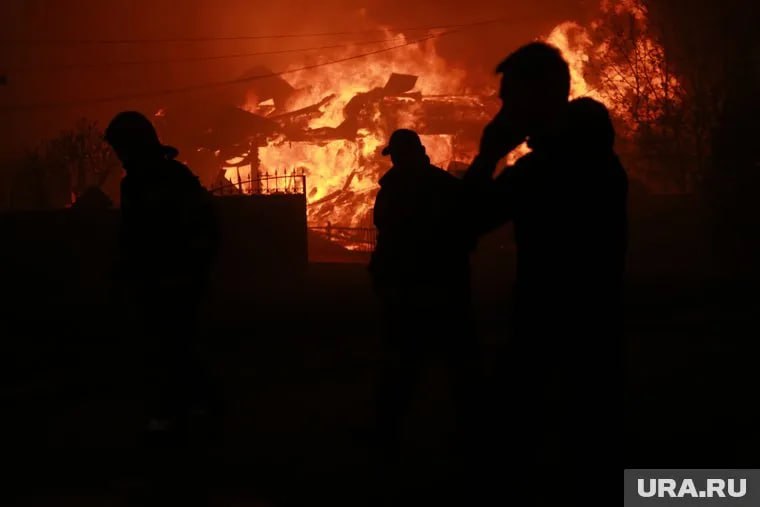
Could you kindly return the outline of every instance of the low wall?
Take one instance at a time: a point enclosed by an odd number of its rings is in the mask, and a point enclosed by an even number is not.
[[[118,235],[120,215],[118,210],[67,210],[13,212],[0,215],[0,271],[2,275],[3,321],[29,330],[50,324],[56,329],[65,328],[72,332],[79,327],[88,327],[91,320],[110,321],[100,316],[119,303],[113,277],[118,256]],[[237,196],[216,198],[221,235],[220,251],[214,271],[211,299],[221,306],[241,299],[256,304],[287,297],[287,292],[295,290],[302,279],[307,265],[306,203],[303,195],[271,195],[267,196]]]

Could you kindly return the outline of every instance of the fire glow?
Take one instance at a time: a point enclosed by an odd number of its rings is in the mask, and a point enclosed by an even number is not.
[[[268,174],[306,174],[309,223],[319,226],[365,227],[371,225],[371,211],[379,180],[391,162],[379,155],[391,132],[397,128],[411,128],[419,132],[432,163],[451,171],[461,170],[473,159],[482,128],[499,108],[495,89],[473,91],[465,89],[466,70],[450,66],[436,53],[435,38],[362,58],[288,74],[285,78],[294,91],[286,103],[287,114],[303,112],[295,126],[301,130],[298,136],[276,135],[257,148],[258,167],[252,170],[252,165],[232,166],[242,159],[227,161],[225,177],[235,183]],[[608,48],[603,44],[594,44],[587,30],[574,22],[565,22],[554,28],[544,40],[559,48],[571,67],[571,97],[589,96],[605,103],[617,121],[634,127],[629,111],[608,92],[610,83],[623,95],[632,81],[617,68],[594,68],[600,75],[594,77],[603,85],[593,86],[587,81],[591,59],[601,60]],[[644,22],[646,13],[632,1],[624,0],[617,3],[603,2],[602,9],[623,9]],[[265,117],[271,101],[260,101],[251,94],[242,109]],[[508,166],[529,150],[524,144],[507,157]],[[406,41],[403,36],[387,32],[388,39]],[[671,81],[658,86],[678,86],[677,78],[670,76]],[[635,44],[655,45],[651,39],[643,39]],[[356,52],[349,48],[346,57]]]

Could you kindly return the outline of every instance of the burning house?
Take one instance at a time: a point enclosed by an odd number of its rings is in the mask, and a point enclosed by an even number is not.
[[[155,114],[160,131],[178,144],[186,162],[198,173],[206,186],[227,194],[305,193],[309,225],[313,227],[371,227],[371,212],[378,181],[390,163],[379,154],[392,130],[409,127],[419,132],[433,163],[455,173],[464,169],[476,153],[481,130],[500,106],[495,89],[466,87],[467,72],[442,59],[436,52],[434,35],[385,50],[320,63],[278,73],[262,66],[253,67],[238,78],[235,93],[209,95],[206,101],[163,108]],[[661,47],[646,33],[646,12],[635,3],[603,3],[603,14],[613,20],[622,19],[632,27],[618,42],[605,33],[599,20],[587,28],[571,22],[561,23],[544,39],[561,49],[571,67],[573,97],[590,96],[606,104],[614,116],[623,145],[643,133],[655,132],[666,113],[679,107],[683,91],[676,76],[669,72]],[[511,162],[528,149],[523,145],[506,160]],[[639,165],[626,161],[631,173],[636,177]],[[625,66],[633,55],[638,63],[635,67]]]
[[[193,130],[203,133],[182,142],[191,146],[190,164],[206,155],[201,175],[206,184],[222,193],[246,193],[305,192],[309,202],[309,219],[312,224],[321,225],[329,222],[338,226],[356,227],[367,222],[378,179],[387,168],[388,162],[379,152],[393,129],[404,127],[415,128],[421,135],[433,163],[452,170],[467,163],[474,153],[481,127],[498,108],[496,96],[458,95],[426,95],[416,88],[418,76],[391,72],[384,85],[357,92],[345,102],[335,93],[327,94],[312,104],[292,110],[286,108],[301,93],[282,79],[253,87],[257,98],[265,98],[243,108],[226,105],[218,107],[216,112],[197,119],[206,123]],[[175,118],[173,110],[161,110],[157,122],[169,131],[175,121],[186,125],[187,118]],[[307,188],[299,188],[299,175],[306,175]]]

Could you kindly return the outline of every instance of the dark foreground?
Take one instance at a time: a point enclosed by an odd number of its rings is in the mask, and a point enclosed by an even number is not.
[[[311,264],[304,287],[287,304],[220,304],[208,313],[204,340],[209,369],[222,397],[222,413],[206,447],[199,444],[184,455],[151,460],[138,444],[144,407],[139,395],[143,377],[141,350],[132,338],[120,335],[113,308],[48,316],[55,329],[39,337],[40,322],[29,322],[29,329],[14,330],[4,342],[0,448],[9,467],[0,500],[3,505],[121,506],[146,504],[151,476],[175,489],[162,505],[190,505],[188,499],[221,506],[369,505],[384,487],[376,482],[366,434],[373,416],[372,395],[379,355],[375,310],[364,267],[357,264]],[[760,283],[720,278],[673,277],[640,277],[628,283],[627,306],[625,458],[630,467],[757,467],[760,438],[753,404],[760,298]],[[413,505],[446,505],[456,471],[451,463],[447,437],[452,425],[444,368],[434,360],[420,390],[408,427],[400,496]],[[478,316],[489,371],[496,367],[494,358],[508,336],[510,266],[498,272],[475,272]]]

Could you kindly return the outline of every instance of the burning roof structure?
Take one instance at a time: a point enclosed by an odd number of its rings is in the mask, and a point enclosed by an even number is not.
[[[280,73],[258,66],[241,75],[236,93],[214,94],[205,101],[160,110],[156,121],[163,134],[179,146],[181,155],[209,188],[223,186],[237,193],[261,192],[256,183],[263,175],[304,174],[309,222],[315,226],[363,227],[368,225],[378,181],[390,163],[379,154],[393,129],[412,128],[420,135],[433,163],[454,172],[467,166],[476,152],[482,128],[500,107],[495,89],[472,89],[465,85],[467,72],[439,57],[432,37],[423,42],[406,44],[391,52],[376,52],[359,59],[350,57]],[[611,111],[623,138],[633,136],[642,124],[650,132],[660,118],[680,104],[682,89],[677,78],[668,68],[661,46],[647,34],[647,13],[639,1],[621,0],[602,3],[602,14],[608,21],[595,21],[588,29],[570,21],[559,25],[544,39],[560,49],[571,67],[571,97],[589,96],[603,102]],[[622,20],[625,31],[603,24]],[[528,150],[524,145],[511,158]]]
[[[220,104],[195,114],[185,109],[159,111],[157,121],[171,138],[174,125],[178,124],[195,134],[180,140],[184,151],[190,150],[188,161],[211,188],[222,186],[233,192],[256,192],[256,181],[266,174],[305,173],[308,184],[309,218],[312,223],[357,226],[367,222],[378,179],[388,167],[389,161],[381,156],[380,152],[390,133],[397,128],[412,127],[420,133],[433,162],[451,170],[468,162],[474,152],[481,128],[498,107],[496,96],[458,95],[426,95],[417,89],[418,75],[391,73],[383,85],[357,92],[342,104],[335,93],[328,94],[308,105],[288,111],[287,105],[301,92],[280,78],[253,88],[260,101],[244,109],[230,104]],[[337,105],[340,121],[335,125],[324,119],[335,114]],[[206,167],[199,171],[198,163]]]

